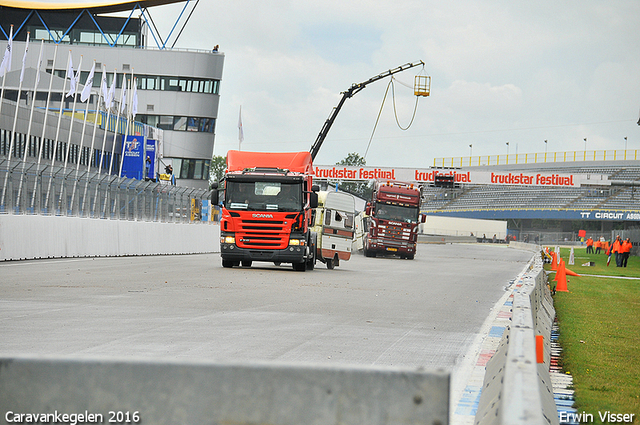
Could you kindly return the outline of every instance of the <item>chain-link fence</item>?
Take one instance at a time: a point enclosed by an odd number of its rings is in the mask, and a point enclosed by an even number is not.
[[[45,166],[38,167],[35,163],[14,162],[9,164],[6,159],[0,159],[0,214],[15,214],[50,215],[145,221],[172,222],[198,221],[200,217],[200,206],[203,200],[208,199],[209,191],[166,184],[119,177],[94,171],[81,171],[73,166],[68,168]]]

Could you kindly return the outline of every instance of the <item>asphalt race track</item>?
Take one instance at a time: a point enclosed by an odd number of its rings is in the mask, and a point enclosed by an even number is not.
[[[330,363],[368,365],[387,365],[456,371],[474,342],[485,320],[511,280],[522,271],[532,253],[490,244],[421,244],[414,261],[391,258],[366,258],[359,254],[331,271],[318,262],[314,271],[296,272],[288,265],[277,266],[269,263],[254,263],[252,268],[222,269],[219,254],[84,259],[57,259],[0,263],[0,355],[4,357],[17,355],[80,356],[119,358],[161,358],[243,362],[261,361]]]

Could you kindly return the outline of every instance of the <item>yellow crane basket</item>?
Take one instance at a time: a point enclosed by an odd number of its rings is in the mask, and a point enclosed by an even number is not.
[[[430,92],[431,77],[426,75],[416,75],[414,82],[414,96],[429,96]]]

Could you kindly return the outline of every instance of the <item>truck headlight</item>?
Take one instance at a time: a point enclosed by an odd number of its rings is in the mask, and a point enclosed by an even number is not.
[[[220,242],[222,243],[231,244],[235,244],[235,236],[223,236],[220,238]]]
[[[305,245],[305,241],[300,239],[293,239],[293,238],[289,240],[289,245],[292,246],[303,246]]]

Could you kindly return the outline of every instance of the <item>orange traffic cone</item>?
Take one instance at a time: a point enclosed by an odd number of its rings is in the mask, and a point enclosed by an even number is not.
[[[566,276],[565,270],[565,265],[564,260],[560,259],[560,264],[557,271],[555,279],[553,279],[557,281],[556,291],[559,292],[568,292]]]
[[[553,250],[551,253],[552,262],[551,263],[551,270],[558,270],[557,259],[557,255]]]
[[[570,270],[565,268],[565,274],[567,275],[580,277],[580,275]]]

